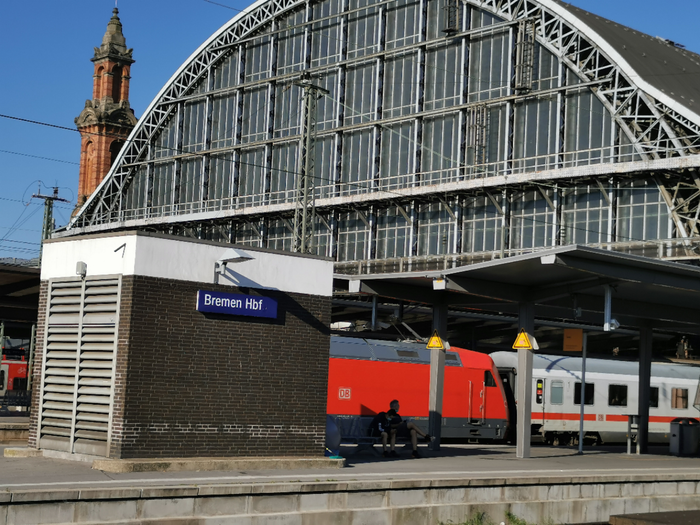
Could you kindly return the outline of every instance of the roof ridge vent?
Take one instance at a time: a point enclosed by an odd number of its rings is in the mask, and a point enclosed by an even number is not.
[[[662,37],[658,36],[656,36],[657,39],[673,47],[681,49],[685,49],[687,47],[684,45],[676,42],[669,39],[666,39]]]

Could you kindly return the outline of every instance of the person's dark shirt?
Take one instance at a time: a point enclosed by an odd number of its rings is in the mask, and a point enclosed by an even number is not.
[[[402,422],[402,420],[401,416],[397,413],[396,413],[391,417],[390,424],[392,428],[394,428],[398,427]]]
[[[389,432],[390,426],[390,422],[387,416],[386,412],[379,412],[373,419],[370,424],[369,428],[369,432],[370,436],[380,436],[382,432]]]

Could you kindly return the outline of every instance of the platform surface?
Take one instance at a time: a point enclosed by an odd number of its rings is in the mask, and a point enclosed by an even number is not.
[[[105,472],[93,469],[91,463],[43,457],[0,458],[0,489],[10,491],[15,490],[96,489],[143,486],[260,483],[294,481],[371,481],[420,479],[424,480],[439,479],[483,480],[488,479],[539,479],[586,478],[591,481],[622,480],[642,475],[646,479],[666,480],[687,477],[700,479],[700,458],[676,457],[668,455],[668,447],[651,447],[648,455],[627,455],[625,447],[591,447],[580,456],[575,448],[532,446],[532,458],[516,459],[515,447],[504,445],[443,445],[440,451],[434,452],[420,444],[419,450],[423,457],[418,459],[411,458],[410,449],[397,449],[400,455],[398,459],[385,459],[366,452],[351,456],[352,447],[342,448],[341,453],[348,457],[345,468],[321,469],[308,468],[287,470],[255,468],[232,470],[144,472]]]
[[[700,509],[700,458],[669,456],[667,447],[652,447],[649,455],[626,455],[626,447],[592,447],[580,455],[574,448],[533,446],[530,459],[517,459],[515,447],[503,445],[467,445],[443,446],[440,451],[432,451],[420,444],[421,458],[412,459],[410,449],[402,448],[397,459],[384,459],[369,452],[352,455],[353,447],[340,449],[348,459],[344,468],[270,469],[263,461],[232,469],[232,462],[223,466],[229,470],[175,470],[143,472],[110,472],[94,469],[92,461],[79,461],[50,457],[0,457],[0,523],[82,523],[88,513],[96,525],[115,518],[102,516],[104,509],[119,509],[121,522],[136,525],[156,516],[164,523],[227,523],[249,523],[337,524],[378,523],[390,525],[422,525],[438,523],[461,523],[473,512],[488,512],[499,523],[509,510],[531,523],[574,523],[603,525],[612,516],[642,512]],[[613,525],[664,525],[669,522],[619,521]],[[700,523],[695,517],[700,512],[689,514],[691,524]],[[65,513],[58,518],[53,514],[59,507]],[[220,518],[224,512],[231,520]],[[676,519],[673,525],[685,525]]]
[[[0,429],[29,429],[29,416],[22,416],[12,415],[13,413],[8,414],[4,414],[0,415]]]

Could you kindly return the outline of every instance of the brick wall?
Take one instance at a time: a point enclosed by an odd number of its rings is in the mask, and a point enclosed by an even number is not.
[[[123,278],[118,351],[112,457],[131,458],[150,457],[323,455],[325,424],[331,298],[257,290],[240,290],[229,287],[137,276]],[[267,296],[278,300],[278,320],[208,315],[196,311],[196,294],[199,288]]]
[[[120,449],[123,436],[124,413],[127,376],[127,369],[129,354],[129,342],[131,331],[133,286],[134,282],[133,277],[122,278],[120,295],[121,299],[118,324],[117,343],[117,349],[115,369],[113,410],[111,430],[112,434],[110,449],[110,457],[118,458],[122,454]]]
[[[40,285],[40,289],[37,324],[36,331],[36,339],[33,364],[32,368],[29,372],[32,376],[32,391],[28,445],[31,448],[38,448],[38,420],[40,408],[41,375],[45,345],[46,312],[48,293],[48,281],[42,281]]]

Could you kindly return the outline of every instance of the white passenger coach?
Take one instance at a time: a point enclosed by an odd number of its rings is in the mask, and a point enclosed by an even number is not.
[[[580,416],[582,361],[580,357],[536,354],[533,360],[532,411],[532,433],[541,435],[547,443],[555,445],[573,444],[578,437]],[[585,411],[584,426],[586,443],[622,442],[626,440],[628,425],[628,415],[638,415],[638,362],[590,358],[586,360]],[[677,418],[696,418],[700,416],[700,366],[672,363],[652,363],[649,421],[649,443],[669,443],[670,422]],[[490,354],[499,371],[505,387],[509,386],[513,393],[507,399],[515,400],[518,371],[517,354],[512,352],[497,352]],[[515,414],[515,406],[510,406],[510,413]]]

